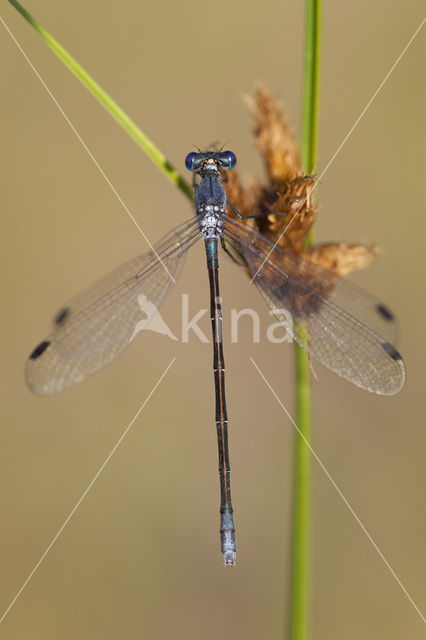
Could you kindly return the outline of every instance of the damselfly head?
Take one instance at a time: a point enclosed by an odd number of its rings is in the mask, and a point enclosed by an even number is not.
[[[218,172],[220,169],[225,170],[230,170],[235,167],[237,160],[235,154],[231,151],[227,150],[225,151],[192,152],[188,154],[185,160],[185,166],[190,171],[201,174],[205,172],[212,171]]]

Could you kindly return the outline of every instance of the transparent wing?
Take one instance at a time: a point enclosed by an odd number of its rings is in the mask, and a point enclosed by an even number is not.
[[[405,382],[405,368],[401,355],[390,342],[395,334],[395,319],[390,310],[381,302],[349,282],[298,256],[284,252],[259,233],[226,215],[223,237],[242,255],[255,282],[269,306],[285,324],[293,337],[309,354],[341,377],[366,390],[385,395],[392,395],[401,390]]]
[[[159,306],[172,286],[182,267],[187,250],[201,237],[198,220],[193,218],[168,234],[149,252],[134,258],[101,279],[70,301],[56,316],[52,333],[34,349],[27,363],[26,378],[31,389],[40,394],[51,394],[67,388],[80,382],[103,367],[120,354],[147,325],[154,316]]]

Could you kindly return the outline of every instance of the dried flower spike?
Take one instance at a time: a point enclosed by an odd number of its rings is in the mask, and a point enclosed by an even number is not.
[[[227,195],[241,213],[271,212],[267,216],[248,220],[247,224],[256,228],[287,252],[300,255],[312,262],[339,275],[344,275],[353,270],[362,268],[370,263],[377,253],[376,248],[353,244],[331,243],[305,248],[306,240],[313,224],[318,210],[318,205],[314,204],[311,194],[315,184],[314,176],[305,176],[301,165],[298,142],[294,136],[286,117],[279,103],[265,87],[258,86],[255,98],[245,97],[245,101],[251,111],[254,121],[253,131],[256,139],[256,148],[262,155],[268,180],[263,184],[255,179],[245,188],[235,170],[228,175]]]

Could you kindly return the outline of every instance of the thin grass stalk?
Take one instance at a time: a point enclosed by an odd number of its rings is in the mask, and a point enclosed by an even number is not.
[[[290,640],[306,640],[308,628],[309,589],[310,506],[310,475],[311,455],[304,439],[311,442],[311,397],[309,359],[304,350],[295,343],[296,405],[295,420],[302,435],[295,434],[294,449],[292,542],[291,553],[292,566],[291,571],[290,602]],[[301,159],[306,174],[312,174],[317,162],[318,134],[320,46],[321,12],[321,0],[306,0],[306,25],[301,143]],[[307,246],[311,241],[311,235],[307,240]]]
[[[183,179],[149,138],[142,131],[136,124],[118,105],[75,60],[29,13],[17,0],[8,0],[37,32],[57,56],[92,94],[110,114],[126,131],[156,165],[188,198],[192,200],[192,189]]]

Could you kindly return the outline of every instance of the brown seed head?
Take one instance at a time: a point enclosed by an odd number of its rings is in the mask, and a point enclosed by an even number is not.
[[[255,98],[245,97],[245,101],[251,111],[254,121],[253,129],[256,141],[256,148],[261,154],[266,168],[267,180],[265,184],[255,179],[247,187],[243,185],[236,170],[228,173],[227,193],[229,198],[239,211],[244,214],[263,212],[271,212],[267,216],[249,220],[246,223],[256,228],[285,251],[300,255],[332,272],[343,275],[355,269],[359,269],[370,263],[377,253],[376,248],[353,244],[333,243],[305,248],[306,240],[313,224],[318,210],[318,205],[314,203],[311,193],[315,184],[314,176],[305,176],[300,160],[299,147],[282,109],[275,97],[264,86],[259,86],[256,91]]]

